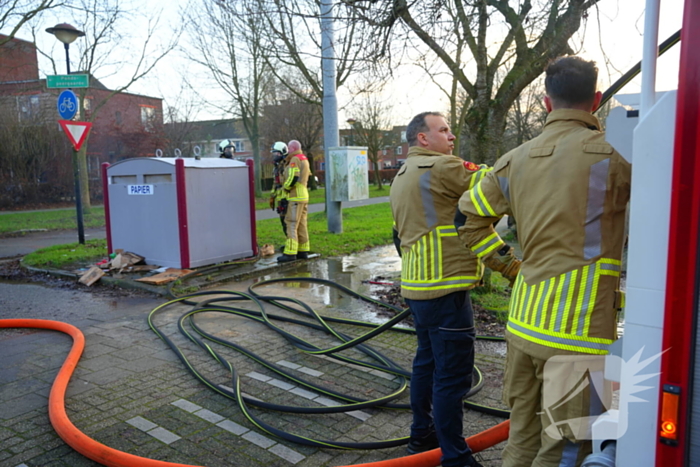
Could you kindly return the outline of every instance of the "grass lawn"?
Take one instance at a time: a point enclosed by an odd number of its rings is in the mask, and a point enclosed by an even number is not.
[[[312,204],[326,203],[325,195],[325,188],[319,188],[316,190],[310,190],[309,193],[310,198],[309,203]],[[369,185],[369,197],[371,198],[389,196],[389,185],[383,185],[381,191],[374,185]],[[263,198],[256,199],[256,210],[269,209],[269,192],[265,192]]]
[[[30,231],[39,229],[52,230],[77,229],[76,211],[75,208],[62,209],[47,211],[39,211],[16,213],[0,214],[0,235],[28,230]],[[101,207],[92,207],[83,216],[83,223],[85,228],[97,227],[101,227],[105,226],[104,209]]]
[[[0,235],[8,234],[41,229],[52,230],[77,229],[76,213],[75,208],[67,208],[47,211],[37,211],[16,213],[0,214]],[[103,207],[92,207],[84,215],[84,228],[104,227],[105,223]],[[321,188],[310,192],[310,204],[325,204],[325,189]],[[370,198],[389,196],[389,187],[384,185],[382,190],[378,190],[376,186],[370,186]],[[269,209],[269,192],[263,199],[256,199],[256,210]]]

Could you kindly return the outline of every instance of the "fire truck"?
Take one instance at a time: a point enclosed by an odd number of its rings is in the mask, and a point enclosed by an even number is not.
[[[623,337],[614,345],[606,367],[606,377],[620,383],[619,408],[596,421],[593,427],[595,453],[583,464],[590,466],[642,467],[646,466],[667,467],[700,465],[700,362],[698,341],[699,275],[700,203],[700,0],[685,0],[680,40],[679,89],[661,94],[655,92],[659,16],[662,0],[646,0],[644,48],[641,64],[642,80],[638,113],[621,108],[611,110],[607,128],[610,143],[623,154],[631,154],[632,172],[627,271]]]

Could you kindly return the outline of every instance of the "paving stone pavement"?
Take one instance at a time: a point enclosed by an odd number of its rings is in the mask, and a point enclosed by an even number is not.
[[[202,466],[341,466],[404,457],[405,447],[348,451],[304,446],[275,437],[254,426],[233,401],[196,380],[164,342],[150,329],[146,319],[151,310],[166,301],[159,297],[108,297],[81,291],[50,288],[35,284],[0,283],[0,318],[37,318],[64,321],[79,327],[86,337],[85,351],[70,382],[66,398],[67,415],[78,428],[101,443],[135,455],[172,462]],[[28,329],[0,329],[0,467],[91,466],[100,465],[78,454],[56,435],[47,416],[47,401],[51,384],[71,346],[71,337],[57,332]],[[302,385],[301,378],[361,397],[378,397],[398,389],[401,379],[384,372],[300,352],[263,324],[240,316],[212,312],[199,314],[195,320],[202,329],[243,346],[291,373],[295,379],[287,379],[228,347],[210,344],[237,369],[245,396],[273,403],[303,406],[334,406],[341,402]],[[316,415],[293,414],[250,408],[265,422],[302,436],[345,441],[368,442],[407,436],[411,419],[410,412],[372,408],[343,413]],[[223,366],[177,331],[177,319],[191,307],[179,304],[155,315],[154,322],[181,348],[189,363],[219,387],[232,388],[231,376]],[[359,304],[324,287],[300,283],[267,287],[264,292],[301,298],[323,315],[348,317],[351,312],[370,313]],[[361,282],[372,273],[367,263],[381,261],[382,253],[372,252],[367,257],[345,260],[341,265],[317,261],[313,267],[281,271],[277,274],[333,278],[354,289],[368,288]],[[503,348],[492,343],[478,345],[477,363],[487,375],[486,389],[476,395],[476,402],[500,405],[500,380],[503,368]],[[386,333],[371,340],[369,344],[408,369],[415,349],[415,339],[407,334]],[[338,342],[315,330],[287,323],[279,326],[323,348]],[[465,415],[465,435],[474,434],[499,423],[501,419],[469,411]],[[478,455],[484,467],[499,466],[503,443]],[[217,285],[217,289],[245,291],[254,279]],[[343,325],[333,325],[336,330],[357,336],[365,329]],[[343,355],[368,359],[352,349]],[[270,306],[269,313],[292,315]],[[407,402],[407,392],[396,401]]]

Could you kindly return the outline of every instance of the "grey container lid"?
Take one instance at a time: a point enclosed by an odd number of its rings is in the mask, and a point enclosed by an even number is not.
[[[169,165],[173,167],[178,159],[183,159],[185,168],[219,168],[242,167],[247,167],[245,163],[240,161],[222,158],[203,158],[198,160],[193,158],[154,158],[136,157],[122,160],[110,165],[108,169],[115,166],[126,163],[132,163],[136,161],[152,161],[161,162]]]

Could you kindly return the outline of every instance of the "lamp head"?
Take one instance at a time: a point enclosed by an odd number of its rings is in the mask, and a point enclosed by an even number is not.
[[[79,37],[85,36],[84,32],[77,29],[73,26],[67,23],[61,23],[51,28],[47,28],[46,31],[47,32],[54,35],[60,41],[65,44],[69,44],[76,40]]]

